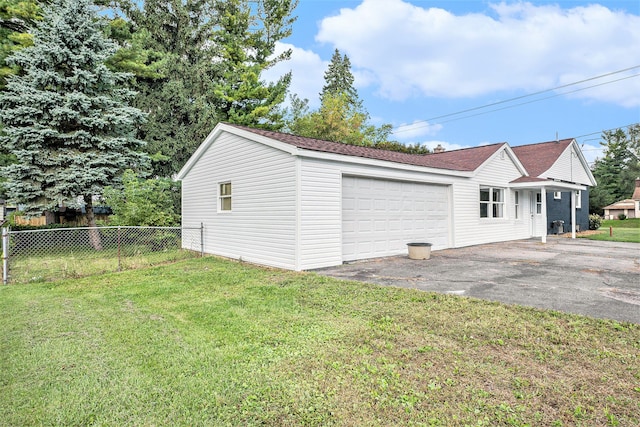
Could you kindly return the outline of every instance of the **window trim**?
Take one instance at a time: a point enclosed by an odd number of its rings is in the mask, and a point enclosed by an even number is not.
[[[514,190],[514,219],[521,219],[520,210],[521,207],[520,202],[520,191],[516,190],[515,192]]]
[[[232,212],[232,200],[233,192],[232,185],[231,181],[222,181],[218,183],[218,213],[228,213]],[[229,190],[229,194],[223,194],[225,191],[223,186],[225,186],[228,185]],[[229,208],[225,210],[224,201],[229,200]]]
[[[481,219],[506,219],[505,210],[505,188],[501,187],[485,186],[479,186],[479,215]],[[489,200],[482,200],[482,194],[483,190],[489,192]],[[497,190],[500,194],[499,201],[494,200],[494,194]],[[482,204],[486,205],[486,216],[482,216]],[[496,211],[499,211],[500,215],[496,216]]]

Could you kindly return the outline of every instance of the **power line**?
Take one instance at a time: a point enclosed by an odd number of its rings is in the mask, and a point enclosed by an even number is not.
[[[561,96],[585,90],[595,87],[601,86],[613,83],[635,77],[640,76],[640,73],[610,81],[589,86],[553,95],[524,102],[490,110],[477,113],[460,117],[453,118],[448,120],[442,121],[437,122],[437,124],[442,124],[464,119],[478,116],[494,112],[508,109],[513,108],[520,106],[542,101]],[[411,129],[421,128],[419,127],[415,127]],[[424,125],[428,126],[429,124]]]
[[[590,81],[640,68],[640,65],[634,66],[600,75],[548,89],[492,103],[434,117],[417,121],[411,124],[402,125],[395,128],[393,133],[397,133],[409,131],[415,129],[415,123],[427,123],[425,126],[419,126],[418,128],[427,126],[430,121],[462,114],[487,108],[498,105],[507,103],[561,89]],[[635,73],[634,75],[588,87],[552,96],[539,99],[542,100],[564,95],[578,91],[587,89],[598,86],[615,82],[640,75]],[[490,112],[511,108],[533,102],[537,102],[538,100],[522,103],[489,111]],[[473,117],[479,114],[462,117],[464,118]],[[398,130],[406,127],[410,129],[402,130]],[[446,123],[454,120],[449,120],[441,123]]]

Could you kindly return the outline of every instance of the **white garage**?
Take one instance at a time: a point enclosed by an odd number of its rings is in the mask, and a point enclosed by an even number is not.
[[[433,244],[434,249],[450,247],[449,235],[450,225],[449,186],[402,181],[387,180],[364,177],[344,176],[342,180],[342,247],[343,261],[388,256],[406,253],[408,242],[428,242]]]

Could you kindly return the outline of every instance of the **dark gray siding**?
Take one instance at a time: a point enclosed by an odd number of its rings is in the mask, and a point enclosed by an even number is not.
[[[553,225],[553,221],[560,220],[564,221],[564,232],[571,232],[571,198],[572,192],[561,192],[561,199],[554,199],[554,192],[550,191],[547,194],[547,234],[555,234],[557,230]],[[589,222],[589,191],[585,190],[581,192],[581,208],[576,210],[576,225],[579,226],[579,230],[588,230]]]

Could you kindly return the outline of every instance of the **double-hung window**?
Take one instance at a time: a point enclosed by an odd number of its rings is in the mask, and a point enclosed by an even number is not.
[[[218,207],[219,212],[231,211],[232,201],[232,191],[231,182],[224,182],[219,184],[218,195],[219,202]]]
[[[480,218],[504,218],[504,189],[493,187],[480,187]]]

